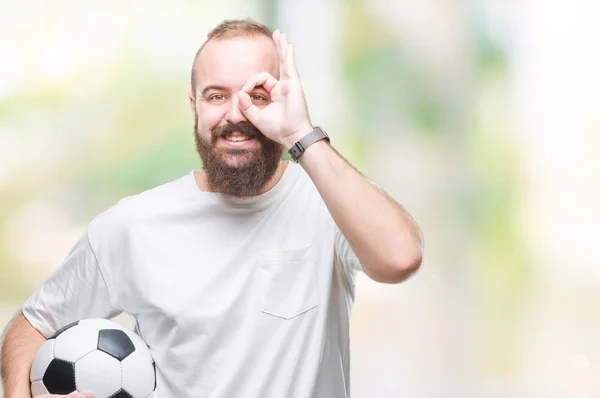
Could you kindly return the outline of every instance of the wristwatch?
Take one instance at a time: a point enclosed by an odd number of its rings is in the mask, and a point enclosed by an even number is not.
[[[307,148],[311,145],[320,140],[325,139],[329,144],[330,140],[328,135],[319,127],[315,127],[315,129],[311,132],[306,135],[293,145],[288,151],[288,152],[295,163],[305,150]]]

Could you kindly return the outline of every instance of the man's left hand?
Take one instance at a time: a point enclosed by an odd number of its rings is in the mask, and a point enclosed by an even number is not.
[[[240,108],[248,120],[268,138],[281,144],[286,149],[290,148],[305,135],[313,130],[308,113],[305,97],[294,61],[293,45],[288,43],[285,35],[276,30],[272,35],[278,52],[280,63],[280,79],[278,80],[267,72],[262,72],[250,77],[243,87],[238,93]],[[256,86],[262,86],[270,95],[270,102],[265,108],[254,105],[249,95]]]

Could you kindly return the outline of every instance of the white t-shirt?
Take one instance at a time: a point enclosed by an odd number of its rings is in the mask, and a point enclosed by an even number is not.
[[[47,337],[60,327],[76,320],[95,317],[110,318],[124,311],[133,316],[136,330],[149,346],[156,363],[158,397],[249,398],[349,398],[349,319],[354,296],[354,280],[360,263],[336,225],[312,181],[299,165],[290,162],[280,182],[266,193],[248,199],[201,191],[194,180],[194,170],[180,178],[121,201],[95,218],[59,269],[23,304],[22,311],[31,324]]]

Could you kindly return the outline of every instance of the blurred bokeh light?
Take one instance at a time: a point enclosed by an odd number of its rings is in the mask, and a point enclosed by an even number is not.
[[[593,0],[444,0],[364,0],[98,1],[92,2],[28,0],[2,3],[0,15],[0,324],[4,326],[26,298],[56,269],[92,218],[123,198],[179,177],[200,166],[194,147],[188,98],[190,64],[207,31],[224,19],[249,16],[287,32],[295,51],[313,122],[326,127],[335,146],[357,167],[405,206],[421,226],[425,237],[425,259],[421,272],[401,285],[380,285],[360,276],[352,321],[352,386],[354,398],[539,397],[599,397],[600,388],[600,249],[600,50],[598,46],[600,3]]]

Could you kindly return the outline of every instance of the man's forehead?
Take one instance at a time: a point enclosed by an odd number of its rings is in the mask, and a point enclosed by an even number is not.
[[[196,62],[195,69],[197,76],[199,89],[204,86],[211,85],[228,86],[239,88],[250,77],[255,74],[266,71],[279,78],[279,59],[273,40],[265,36],[255,37],[238,37],[226,39],[214,40],[207,43],[202,50]]]

